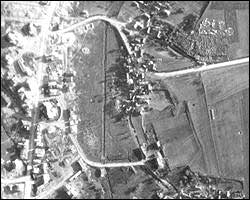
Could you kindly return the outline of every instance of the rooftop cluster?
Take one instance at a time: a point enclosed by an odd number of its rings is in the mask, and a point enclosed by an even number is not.
[[[216,177],[214,177],[195,172],[192,171],[189,166],[184,166],[182,167],[178,167],[174,169],[168,174],[168,178],[175,187],[177,192],[170,191],[159,193],[160,198],[191,199],[243,199],[244,195],[242,191],[243,187],[241,182],[236,180]]]

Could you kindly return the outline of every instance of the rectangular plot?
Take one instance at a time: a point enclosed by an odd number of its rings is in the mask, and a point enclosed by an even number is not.
[[[76,83],[76,89],[78,96],[77,102],[79,109],[79,114],[81,118],[81,121],[78,125],[78,129],[79,133],[78,138],[80,144],[84,151],[91,160],[99,160],[101,151],[102,118],[102,103],[94,100],[94,96],[103,96],[103,85],[99,82],[104,79],[103,68],[102,63],[104,55],[103,54],[103,40],[104,24],[99,22],[95,29],[95,34],[88,33],[85,37],[78,36],[77,44],[73,50],[73,52],[80,52],[71,61],[75,69],[77,74],[75,79]],[[81,50],[83,44],[90,49],[91,54],[83,54]],[[86,129],[90,131],[85,131]]]
[[[241,100],[241,107],[242,121],[243,139],[244,166],[244,189],[246,194],[246,198],[249,198],[249,88],[242,91],[243,98]]]
[[[243,152],[242,135],[240,134],[242,130],[241,123],[241,115],[240,106],[241,108],[240,93],[234,95],[212,105],[215,110],[216,119],[211,122],[212,126],[212,132],[213,132],[216,145],[218,151],[217,151],[220,169],[221,169],[221,175],[228,177],[235,178],[243,177]]]
[[[219,175],[218,160],[217,162],[216,148],[212,134],[211,129],[209,116],[206,104],[205,94],[204,96],[199,97],[191,102],[188,102],[188,105],[190,113],[197,135],[198,139],[199,139],[202,146],[205,154],[204,157],[208,171],[207,173],[209,173],[215,175]]]
[[[116,122],[116,118],[113,116],[117,116],[118,113],[115,108],[115,102],[112,98],[112,96],[110,88],[113,75],[110,71],[111,68],[117,66],[117,60],[121,54],[120,53],[120,48],[121,44],[119,40],[119,36],[109,24],[107,27],[107,47],[106,52],[107,56],[106,67],[106,85],[105,83],[106,88],[105,93],[106,97],[105,108],[105,150],[106,156],[108,160],[121,160],[128,159],[128,155],[131,159],[133,149],[137,149],[137,146],[134,139],[131,135],[130,130],[126,121],[127,120]]]

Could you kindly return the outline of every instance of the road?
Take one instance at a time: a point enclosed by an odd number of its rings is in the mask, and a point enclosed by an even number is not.
[[[31,91],[35,93],[35,98],[33,99],[34,109],[35,112],[33,118],[33,125],[31,128],[31,133],[30,140],[29,149],[34,149],[34,140],[36,129],[34,125],[35,124],[36,124],[38,116],[38,104],[40,96],[40,86],[42,82],[43,75],[43,70],[44,68],[43,63],[39,63],[38,70],[36,74],[37,76],[37,82],[34,86],[34,91]],[[51,19],[54,11],[57,4],[57,2],[51,2],[51,4],[48,11],[48,18],[42,23],[40,36],[41,38],[40,43],[41,45],[39,55],[43,55],[45,50],[45,40],[47,36]],[[30,162],[30,166],[32,163],[33,156],[33,151],[30,151],[29,154],[28,158]]]
[[[126,36],[121,30],[125,27],[126,23],[119,22],[119,21],[115,19],[109,18],[107,16],[101,15],[96,15],[88,18],[65,29],[59,30],[60,31],[50,32],[53,34],[63,34],[63,33],[71,31],[76,28],[83,25],[99,20],[107,22],[117,30],[124,44],[127,51],[131,56],[132,52],[132,51],[130,47],[129,42]],[[183,75],[193,73],[205,71],[212,70],[223,67],[226,67],[238,64],[249,62],[249,57],[245,58],[243,58],[226,62],[208,65],[204,65],[201,67],[188,69],[170,72],[154,73],[152,73],[152,75],[158,77],[163,78],[180,76]]]
[[[1,184],[5,184],[6,185],[19,183],[26,182],[31,180],[30,177],[31,176],[24,176],[20,177],[11,179],[1,179]]]
[[[123,167],[140,166],[144,165],[145,164],[145,160],[143,160],[135,162],[129,162],[111,163],[106,163],[104,164],[102,163],[89,160],[83,151],[78,142],[75,136],[71,135],[69,135],[71,139],[79,154],[85,163],[89,165],[90,166],[100,168],[108,168]]]
[[[34,86],[34,91],[31,91],[35,93],[35,97],[33,100],[33,107],[34,112],[32,125],[30,132],[29,149],[30,150],[28,156],[29,163],[28,167],[29,167],[27,174],[27,175],[31,175],[33,157],[34,143],[35,136],[36,130],[36,125],[38,117],[38,112],[39,112],[38,108],[38,104],[40,96],[40,86],[42,82],[44,68],[43,63],[39,63],[38,68],[38,70],[36,74],[37,76],[37,82]],[[47,17],[44,21],[41,26],[40,41],[41,46],[40,49],[39,55],[43,55],[45,50],[45,41],[48,35],[49,26],[55,9],[58,3],[58,2],[54,1],[56,2],[51,2],[49,8],[48,7]],[[26,181],[25,188],[25,192],[24,199],[29,199],[31,194],[32,182],[30,181]]]
[[[198,68],[194,68],[182,70],[170,72],[154,73],[149,74],[155,77],[162,78],[176,77],[192,73],[195,73],[204,71],[213,70],[226,67],[230,67],[230,66],[243,64],[249,62],[249,57],[245,58],[234,60],[220,63],[208,65],[203,65],[203,66]],[[236,66],[239,67],[241,66]]]

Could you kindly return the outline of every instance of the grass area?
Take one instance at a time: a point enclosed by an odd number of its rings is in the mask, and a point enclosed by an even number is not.
[[[7,135],[2,126],[1,127],[1,159],[4,159],[2,160],[7,161],[9,158],[9,154],[6,154],[7,150],[7,148],[10,148],[13,144],[13,143]]]
[[[79,114],[81,118],[81,122],[78,126],[78,139],[83,149],[91,159],[96,160],[100,160],[100,155],[102,124],[102,104],[97,102],[92,102],[91,99],[96,95],[102,95],[103,91],[103,87],[101,82],[104,78],[102,62],[103,56],[103,34],[105,27],[105,23],[95,23],[94,33],[83,34],[78,37],[76,42],[72,53],[73,57],[72,63],[77,73],[76,80],[76,88],[78,96]],[[85,54],[81,51],[85,46],[90,50],[90,54]]]
[[[117,160],[130,159],[132,154],[132,150],[136,148],[136,145],[132,137],[126,120],[121,120],[123,121],[116,122],[112,117],[117,114],[114,110],[115,110],[114,105],[115,101],[111,98],[110,83],[112,74],[108,73],[109,69],[115,65],[120,55],[120,46],[122,45],[118,34],[108,25],[107,32],[107,64],[106,73],[107,77],[106,88],[106,100],[105,107],[106,105],[105,114],[105,142],[106,154],[107,160]]]
[[[218,157],[220,171],[221,175],[226,177],[233,178],[238,178],[243,177],[243,173],[244,161],[243,153],[242,136],[237,133],[241,130],[241,115],[240,106],[241,108],[240,102],[241,103],[240,99],[241,95],[237,93],[228,97],[217,103],[212,105],[215,111],[215,120],[211,121],[212,131],[214,138],[216,146]]]
[[[106,156],[107,160],[121,160],[130,158],[132,151],[136,146],[131,136],[127,122],[124,120],[117,122],[113,119],[114,103],[111,97],[110,85],[111,77],[108,73],[110,67],[113,67],[119,55],[119,50],[121,45],[119,40],[116,40],[117,36],[113,29],[102,22],[94,23],[95,27],[94,32],[77,36],[77,40],[74,44],[70,54],[72,58],[71,65],[75,68],[77,73],[76,80],[76,88],[78,96],[79,114],[82,120],[78,126],[78,140],[84,150],[91,159],[96,160],[100,160],[102,155]],[[81,50],[84,46],[90,50],[90,54],[83,54]],[[106,115],[102,115],[104,111]]]
[[[244,158],[244,167],[245,165],[244,172],[244,180],[245,178],[244,185],[244,189],[246,194],[246,198],[249,198],[249,88],[242,91],[243,98],[242,101],[242,120],[243,126],[242,124],[243,130],[243,140]]]
[[[203,149],[200,159],[203,159],[205,162],[205,164],[201,165],[205,167],[204,172],[211,174],[218,174],[217,162],[216,157],[210,125],[208,112],[206,106],[205,92],[202,84],[201,77],[197,74],[189,74],[191,75],[180,76],[182,77],[169,78],[164,80],[164,84],[175,94],[179,102],[186,101],[188,106],[191,118],[194,125],[194,129],[197,133],[197,137]],[[200,165],[201,160],[197,159],[193,165],[194,167]],[[184,128],[182,132],[183,134],[185,133],[187,128]],[[177,119],[174,123],[178,123]],[[190,146],[189,148],[194,148]]]
[[[224,68],[205,72],[202,73],[202,78],[204,85],[205,88],[207,101],[208,105],[213,104],[226,98],[244,89],[249,88],[249,65],[247,62],[246,64],[236,65],[228,68]]]
[[[192,130],[189,124],[185,113],[180,114],[178,117],[173,117],[169,112],[169,110],[165,109],[161,112],[157,111],[154,111],[145,116],[145,126],[152,123],[156,132],[157,136],[159,140],[163,146],[164,153],[168,159],[170,167],[175,167],[180,165],[184,165],[190,163],[196,153],[200,151],[199,147],[194,138]]]
[[[72,17],[83,17],[82,11],[87,11],[89,15],[90,16],[100,14],[98,15],[103,14],[103,15],[107,14],[109,8],[112,4],[112,2],[108,1],[101,1],[103,2],[97,1],[81,1],[77,2],[74,2],[72,8],[72,12],[70,13]]]
[[[198,137],[203,147],[205,155],[204,154],[205,158],[207,170],[209,174],[218,175],[219,175],[218,163],[217,158],[214,141],[212,135],[211,127],[210,125],[209,114],[207,108],[205,96],[204,94],[191,102],[188,103],[191,117],[193,121],[195,130],[196,130],[197,134]]]
[[[140,199],[154,199],[152,195],[158,190],[160,189],[152,177],[151,177],[140,169],[139,168],[136,174],[130,173],[132,172],[127,170],[130,168],[117,168],[115,169],[111,169],[109,173],[109,178],[111,183],[113,194],[113,198],[116,199],[131,199],[134,197],[136,197]]]
[[[246,91],[249,91],[249,65],[248,63],[241,66],[234,66],[229,68],[216,70],[208,72],[202,73],[202,77],[206,93],[206,97],[209,108],[213,108],[215,111],[215,120],[211,121],[212,129],[218,151],[219,166],[220,166],[222,175],[237,178],[244,177],[248,177],[249,171],[246,170],[247,160],[249,153],[249,149],[247,137],[249,137],[248,132],[249,119],[248,116],[248,106],[247,102],[249,98]],[[238,135],[239,131],[241,131],[243,135]]]
[[[177,25],[182,22],[183,18],[188,15],[191,14],[193,14],[199,16],[201,13],[204,7],[207,5],[208,1],[180,1],[182,2],[176,1],[171,1],[170,4],[174,10],[175,11],[182,9],[182,12],[170,15],[167,19],[169,21],[176,25]]]
[[[169,51],[163,50],[159,50],[145,46],[145,52],[146,52],[155,57],[157,61],[157,71],[162,72],[166,72],[184,69],[185,68],[191,67],[195,64],[192,62],[188,59],[180,55],[174,54],[176,57],[173,56]]]

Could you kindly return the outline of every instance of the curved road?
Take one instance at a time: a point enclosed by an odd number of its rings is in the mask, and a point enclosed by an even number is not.
[[[90,23],[94,21],[98,21],[99,20],[107,22],[115,28],[119,33],[127,50],[130,55],[132,54],[132,50],[130,48],[129,42],[126,36],[122,31],[122,28],[124,28],[126,24],[115,19],[109,18],[107,16],[101,15],[96,15],[88,18],[65,29],[60,30],[53,32],[50,33],[55,34],[62,34],[66,32],[71,31],[76,28],[82,25]],[[226,62],[213,64],[209,65],[204,65],[201,67],[188,69],[175,71],[171,72],[166,72],[150,73],[153,75],[159,77],[165,78],[169,77],[173,77],[191,73],[199,72],[204,71],[211,70],[223,67],[225,67],[237,64],[242,64],[250,61],[248,56],[247,58],[243,58]]]
[[[127,51],[128,51],[129,54],[132,54],[128,40],[126,36],[122,31],[122,28],[125,27],[126,23],[119,22],[119,21],[108,17],[103,15],[94,15],[96,16],[92,16],[84,20],[83,21],[70,26],[70,27],[60,30],[52,32],[50,33],[53,34],[62,34],[71,31],[76,28],[83,25],[99,20],[104,21],[110,24],[111,25],[118,31],[121,38],[122,39]]]
[[[69,135],[79,154],[86,164],[87,164],[93,167],[104,168],[108,168],[123,167],[140,166],[145,165],[145,160],[143,160],[136,162],[130,162],[112,163],[106,163],[104,164],[102,163],[89,160],[83,151],[78,142],[75,136],[71,135]]]

